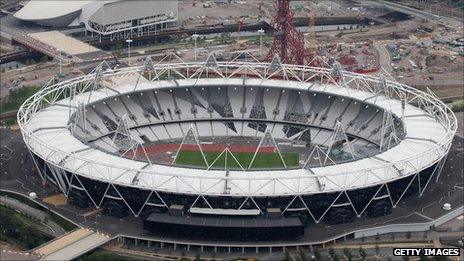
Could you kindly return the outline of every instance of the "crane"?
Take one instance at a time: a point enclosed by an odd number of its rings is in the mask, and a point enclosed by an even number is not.
[[[237,33],[236,42],[235,46],[232,49],[233,51],[241,49],[241,47],[244,47],[244,44],[240,42],[240,33],[242,29],[243,25],[243,18],[241,18],[236,20],[238,25]]]

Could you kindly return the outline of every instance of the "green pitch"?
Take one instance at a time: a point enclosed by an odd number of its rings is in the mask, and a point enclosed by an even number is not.
[[[240,169],[240,165],[245,169],[247,169],[253,157],[254,153],[244,152],[234,152],[233,155],[229,152],[219,153],[221,152],[204,152],[207,163],[212,165],[212,169],[222,169],[226,166],[230,169]],[[277,153],[258,153],[251,167],[252,169],[275,168],[280,168],[285,167]],[[194,151],[180,151],[175,162],[176,165],[197,167],[208,167],[200,152]],[[282,156],[288,168],[289,167],[299,167],[299,153],[283,153]]]

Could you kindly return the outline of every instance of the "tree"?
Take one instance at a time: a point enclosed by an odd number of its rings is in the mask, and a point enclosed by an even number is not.
[[[328,249],[329,256],[333,259],[335,255],[336,254],[334,249],[331,247]]]
[[[406,234],[406,238],[409,240],[411,237],[412,236],[410,231],[409,230]]]
[[[288,250],[285,250],[284,255],[282,260],[285,261],[291,261],[292,259],[290,254]]]
[[[182,251],[180,261],[187,261],[191,259],[185,257],[186,254],[185,251]]]
[[[314,256],[317,261],[323,261],[323,257],[318,248],[314,248]]]
[[[359,248],[359,255],[362,260],[365,260],[367,255],[366,250],[364,248],[360,247]]]
[[[353,257],[352,254],[351,250],[348,248],[344,248],[343,251],[344,256],[349,260],[347,261],[351,261]]]
[[[45,55],[43,55],[40,60],[41,63],[46,63],[48,60],[47,56]]]
[[[308,259],[306,253],[301,249],[299,253],[300,261],[308,261]]]

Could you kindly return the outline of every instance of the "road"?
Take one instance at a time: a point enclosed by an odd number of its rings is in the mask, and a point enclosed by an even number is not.
[[[392,71],[391,64],[391,57],[389,52],[386,47],[386,44],[377,42],[375,42],[374,45],[379,54],[379,60],[381,71],[382,71],[388,75],[391,75]]]
[[[455,25],[459,25],[462,23],[456,19],[448,17],[440,16],[424,11],[413,8],[396,3],[395,3],[388,1],[380,0],[376,0],[374,1],[367,1],[365,2],[370,2],[376,5],[380,4],[385,6],[393,10],[395,10],[403,12],[407,14],[437,22],[442,22]]]

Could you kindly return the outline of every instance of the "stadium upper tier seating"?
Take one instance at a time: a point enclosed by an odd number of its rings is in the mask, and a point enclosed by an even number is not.
[[[328,146],[329,140],[337,121],[341,123],[353,143],[362,147],[367,144],[378,145],[380,140],[383,111],[377,107],[359,100],[317,92],[259,87],[225,86],[204,87],[146,90],[109,98],[86,106],[86,121],[78,122],[78,131],[74,134],[81,138],[85,138],[97,147],[112,152],[118,152],[112,141],[112,136],[120,120],[124,116],[131,131],[133,138],[142,143],[153,142],[163,140],[182,139],[190,126],[194,126],[200,137],[221,137],[228,136],[261,137],[266,129],[270,129],[273,137],[277,139],[285,139],[302,141],[320,145]],[[394,118],[395,125],[400,136],[402,128],[400,119]]]

